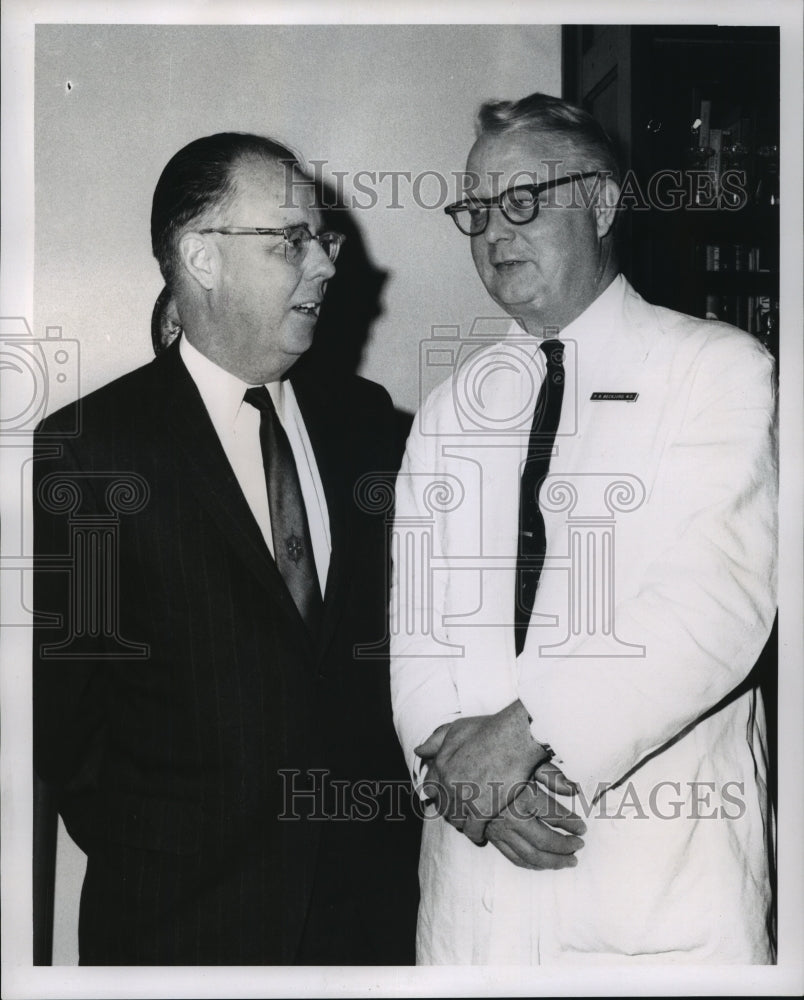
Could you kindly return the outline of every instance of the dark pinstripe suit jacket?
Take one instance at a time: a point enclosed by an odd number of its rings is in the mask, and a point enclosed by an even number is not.
[[[355,485],[366,472],[394,472],[398,464],[390,399],[380,387],[354,377],[330,386],[302,373],[292,379],[319,465],[331,518],[332,552],[321,635],[312,644],[258,529],[176,345],[163,356],[46,419],[38,430],[35,469],[36,611],[34,694],[35,767],[42,778],[60,790],[62,814],[71,834],[88,856],[79,927],[82,964],[144,964],[387,963],[409,960],[415,919],[415,832],[409,823],[277,819],[282,814],[331,813],[333,803],[304,794],[289,804],[287,789],[315,790],[334,779],[396,780],[405,774],[392,732],[385,660],[353,658],[353,645],[384,639],[386,607],[385,514],[362,509],[354,500]],[[309,771],[329,771],[310,786]]]

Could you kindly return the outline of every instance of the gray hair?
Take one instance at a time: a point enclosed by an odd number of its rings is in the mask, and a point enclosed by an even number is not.
[[[600,124],[586,111],[558,98],[537,92],[516,101],[491,100],[484,103],[477,112],[476,133],[478,137],[486,134],[499,135],[519,131],[526,131],[547,133],[564,142],[583,157],[588,168],[600,170],[619,184],[621,175],[615,145]]]

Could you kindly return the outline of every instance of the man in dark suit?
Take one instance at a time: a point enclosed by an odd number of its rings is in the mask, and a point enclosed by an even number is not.
[[[46,419],[38,430],[34,488],[37,566],[34,689],[34,761],[40,778],[57,789],[65,826],[88,857],[78,926],[81,964],[394,964],[412,961],[416,851],[392,791],[403,769],[393,744],[385,656],[387,576],[385,511],[371,503],[370,476],[396,469],[394,412],[385,390],[354,376],[325,380],[297,363],[311,345],[316,319],[342,238],[323,231],[313,189],[290,151],[262,137],[228,133],[196,140],[171,158],[156,187],[151,220],[153,250],[182,320],[183,336],[153,361]]]

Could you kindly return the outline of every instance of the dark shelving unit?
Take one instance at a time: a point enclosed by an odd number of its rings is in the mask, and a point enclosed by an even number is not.
[[[778,350],[779,241],[778,168],[779,129],[779,31],[773,27],[650,26],[596,25],[563,28],[563,96],[591,111],[617,141],[627,178],[625,203],[630,206],[621,220],[620,254],[625,275],[649,301],[694,315],[726,320],[758,336],[775,354]],[[708,157],[698,149],[714,149]]]

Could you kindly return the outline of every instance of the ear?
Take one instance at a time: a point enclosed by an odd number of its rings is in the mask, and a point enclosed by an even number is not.
[[[616,216],[618,202],[620,194],[620,189],[616,182],[605,174],[601,174],[598,197],[594,209],[596,221],[598,238],[603,239],[612,229]]]
[[[183,266],[186,272],[206,290],[211,290],[215,282],[218,257],[217,250],[213,243],[200,234],[192,232],[187,232],[180,238],[178,246],[179,254]]]

